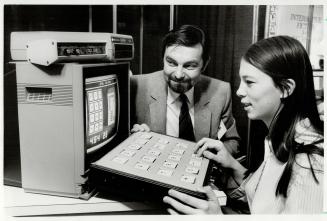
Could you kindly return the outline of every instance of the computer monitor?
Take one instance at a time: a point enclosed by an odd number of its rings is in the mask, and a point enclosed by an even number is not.
[[[119,100],[118,81],[117,77],[114,73],[113,75],[107,75],[96,77],[86,78],[85,81],[85,137],[86,152],[89,153],[93,152],[100,148],[105,144],[112,140],[116,136],[119,122]]]
[[[111,63],[59,63],[46,67],[25,62],[16,62],[17,97],[22,179],[22,186],[26,192],[40,193],[72,197],[87,198],[92,194],[92,189],[88,184],[88,174],[91,163],[100,158],[115,147],[129,136],[130,121],[129,116],[129,62]]]

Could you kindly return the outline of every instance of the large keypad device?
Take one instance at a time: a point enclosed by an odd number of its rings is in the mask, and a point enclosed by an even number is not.
[[[205,158],[196,156],[195,152],[195,143],[185,140],[152,132],[136,132],[100,159],[92,164],[93,167],[120,175],[155,184],[163,187],[172,188],[194,195],[203,195],[196,189],[203,186],[205,182],[209,164],[209,160]]]

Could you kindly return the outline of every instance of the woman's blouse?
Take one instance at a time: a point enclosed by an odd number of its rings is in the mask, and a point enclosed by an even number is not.
[[[310,160],[315,172],[316,177],[319,183],[315,181],[311,171],[307,154],[297,154],[295,164],[294,162],[292,174],[287,193],[287,198],[285,198],[281,195],[276,195],[276,190],[278,183],[286,165],[277,159],[271,150],[269,141],[266,138],[265,143],[265,154],[263,162],[258,169],[244,180],[240,187],[231,194],[231,197],[236,196],[240,198],[240,192],[245,193],[250,209],[251,213],[257,214],[304,213],[323,213],[323,157],[318,155],[311,155]],[[309,122],[306,119],[297,125],[295,139],[298,143],[309,144],[322,137],[322,136],[312,131],[311,125],[305,125]],[[316,146],[323,147],[323,143],[321,143]]]

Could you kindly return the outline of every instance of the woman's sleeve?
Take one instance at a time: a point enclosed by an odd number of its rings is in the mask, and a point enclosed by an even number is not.
[[[244,187],[248,179],[251,175],[250,175],[240,184],[238,184],[231,176],[228,180],[227,188],[225,192],[228,197],[234,200],[238,200],[240,201],[247,202],[247,199]]]
[[[296,163],[294,163],[292,177],[288,188],[287,197],[285,200],[285,208],[283,213],[293,214],[306,213],[310,214],[315,213],[322,213],[323,211],[323,157],[319,156],[314,156],[310,157],[311,161],[318,183],[315,180],[311,171],[308,158],[306,154],[302,154],[296,157]]]

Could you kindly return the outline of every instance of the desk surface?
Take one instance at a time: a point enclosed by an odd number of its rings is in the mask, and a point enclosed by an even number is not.
[[[4,186],[4,208],[7,216],[33,216],[56,215],[88,215],[96,213],[99,214],[107,213],[114,214],[165,214],[165,209],[157,207],[152,204],[143,202],[134,202],[115,199],[113,200],[107,198],[103,198],[97,194],[88,200],[46,195],[41,194],[27,193],[21,188],[8,186]]]

